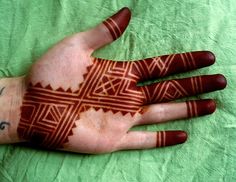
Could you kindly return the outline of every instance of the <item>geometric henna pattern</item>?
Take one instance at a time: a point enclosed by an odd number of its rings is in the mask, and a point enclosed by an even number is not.
[[[20,137],[49,148],[61,148],[68,140],[68,136],[72,135],[72,128],[75,127],[75,121],[79,119],[81,113],[91,108],[97,110],[101,109],[105,112],[110,111],[114,113],[120,112],[124,115],[128,113],[132,115],[138,112],[142,113],[140,106],[150,103],[169,101],[181,97],[203,92],[201,77],[195,77],[188,80],[176,80],[168,81],[141,87],[137,86],[137,82],[165,76],[173,73],[185,71],[205,66],[211,63],[202,63],[195,60],[200,58],[197,52],[194,56],[192,53],[185,53],[156,57],[138,61],[128,62],[116,62],[108,60],[94,59],[94,63],[87,68],[87,72],[84,76],[84,81],[79,85],[78,90],[73,92],[70,88],[66,90],[60,88],[53,90],[50,85],[44,87],[39,83],[34,85],[30,84],[24,97],[23,104],[21,108],[21,118],[17,130]],[[129,23],[130,13],[127,9],[123,9],[103,22],[103,23],[110,33],[113,39],[117,39],[122,34]],[[189,116],[197,116],[196,104],[192,102],[187,102],[188,112]],[[157,145],[165,145],[165,133],[161,132],[159,137],[163,142]]]
[[[193,56],[191,52],[187,53],[177,54],[167,55],[161,56],[138,61],[136,64],[137,66],[137,70],[142,77],[141,77],[140,81],[145,80],[149,80],[155,78],[159,78],[178,72],[182,72],[192,70],[201,66],[202,65],[196,65],[196,61]]]
[[[173,80],[162,82],[155,84],[150,85],[148,86],[144,86],[143,85],[142,90],[144,93],[145,99],[144,99],[146,103],[152,103],[163,102],[172,100],[186,96],[193,95],[193,94],[202,93],[204,90],[202,86],[202,80],[200,76],[196,77],[193,77],[189,79],[185,79]]]
[[[124,115],[128,113],[132,115],[138,112],[142,112],[139,107],[145,103],[162,102],[189,95],[194,92],[202,92],[200,77],[194,77],[188,82],[192,86],[185,90],[186,83],[182,83],[175,80],[149,85],[151,86],[138,87],[137,82],[140,78],[140,73],[147,68],[152,75],[152,71],[160,71],[163,75],[169,71],[167,70],[163,71],[166,63],[170,68],[171,64],[169,61],[174,59],[173,55],[171,59],[167,59],[167,63],[163,60],[159,58],[154,58],[151,64],[136,62],[116,62],[108,60],[94,59],[93,65],[87,68],[87,72],[84,76],[84,81],[79,85],[79,89],[73,92],[69,89],[65,90],[61,88],[53,90],[50,85],[43,87],[38,83],[34,85],[30,84],[24,97],[23,104],[21,108],[21,117],[18,129],[19,136],[26,139],[50,148],[61,148],[68,140],[68,136],[72,135],[72,128],[75,127],[75,121],[79,119],[79,114],[92,107],[96,110],[102,109],[104,112],[111,111],[114,113],[120,112]],[[187,103],[189,115],[193,116],[197,115],[194,103]],[[139,70],[141,64],[143,70]],[[162,62],[160,63],[152,63],[154,62]]]
[[[73,93],[70,89],[64,90],[60,88],[53,90],[50,85],[43,88],[39,82],[35,85],[30,84],[24,97],[23,104],[21,108],[21,117],[18,129],[19,136],[23,138],[48,147],[53,148],[62,147],[63,143],[67,142],[68,136],[72,134],[72,128],[75,127],[75,121],[79,119],[80,113],[87,110],[91,107],[97,110],[102,108],[105,112],[111,110],[113,113],[120,112],[124,114],[129,113],[134,115],[142,104],[142,93],[136,89],[136,84],[137,76],[129,72],[129,64],[122,63],[109,61],[94,60],[93,66],[88,67],[88,72],[84,76],[84,82],[80,84],[79,89]]]

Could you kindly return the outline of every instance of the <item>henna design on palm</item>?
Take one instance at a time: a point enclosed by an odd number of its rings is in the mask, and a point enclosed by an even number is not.
[[[71,88],[66,89],[62,87],[54,88],[50,83],[45,86],[40,82],[30,83],[26,92],[21,110],[21,118],[18,128],[18,132],[20,137],[50,148],[63,148],[65,143],[69,143],[69,136],[73,135],[73,130],[76,126],[75,122],[81,119],[80,117],[81,113],[85,112],[92,108],[96,111],[102,110],[104,113],[111,112],[114,114],[121,113],[122,116],[129,115],[134,118],[137,114],[144,115],[146,105],[167,102],[184,97],[212,91],[224,88],[226,84],[225,79],[222,75],[208,75],[174,80],[170,80],[143,86],[137,86],[138,82],[154,79],[211,65],[214,63],[214,56],[208,52],[200,51],[202,52],[193,52],[160,56],[137,61],[123,62],[93,58],[92,62],[87,67],[86,72],[83,76],[83,81],[78,83],[78,89],[74,90]],[[104,21],[103,24],[108,29],[113,40],[117,39],[124,31],[130,19],[130,15],[127,9],[122,9],[116,14]],[[194,117],[211,113],[215,111],[215,103],[211,100],[202,100],[198,101],[186,101],[186,117]],[[186,141],[186,134],[179,131],[162,131],[156,133],[156,147],[169,146]]]

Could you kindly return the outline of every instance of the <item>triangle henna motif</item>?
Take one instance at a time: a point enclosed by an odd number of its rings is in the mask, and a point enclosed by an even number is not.
[[[72,129],[76,127],[75,122],[79,117],[80,113],[86,111],[90,108],[93,108],[97,111],[101,109],[105,112],[112,111],[112,113],[116,113],[120,112],[124,115],[130,112],[132,116],[138,111],[140,104],[137,99],[135,94],[131,95],[134,97],[124,97],[123,89],[126,93],[133,89],[129,85],[135,85],[136,79],[137,78],[127,77],[129,70],[125,70],[124,63],[115,63],[111,61],[99,61],[99,59],[95,59],[93,65],[87,67],[87,73],[84,74],[84,81],[79,84],[79,89],[74,92],[69,88],[65,90],[61,86],[57,89],[53,90],[50,84],[44,87],[39,83],[34,85],[30,83],[27,90],[27,93],[24,99],[22,108],[21,119],[18,128],[19,136],[30,141],[35,132],[36,132],[41,145],[51,148],[55,148],[62,147],[64,143],[68,142],[68,136],[73,135]],[[32,108],[35,108],[33,120],[32,122],[29,117],[32,112]],[[40,93],[36,101],[34,101],[34,94]],[[129,108],[130,102],[135,106],[131,109]],[[115,77],[111,74],[110,70],[114,70]],[[54,106],[54,111],[46,109]],[[69,133],[65,136],[62,136],[64,133]],[[42,114],[48,110],[48,113]],[[69,132],[64,132],[65,130],[69,130]],[[125,84],[128,83],[133,82],[132,84]],[[43,136],[43,139],[38,137]],[[39,133],[43,133],[40,136]]]

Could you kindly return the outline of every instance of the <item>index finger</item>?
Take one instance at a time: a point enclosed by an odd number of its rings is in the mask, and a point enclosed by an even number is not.
[[[144,81],[152,79],[155,79],[174,74],[175,73],[179,73],[188,71],[208,66],[212,65],[215,61],[215,57],[213,53],[209,51],[197,51],[195,52],[190,52],[177,54],[165,55],[157,57],[149,58],[143,60],[135,61],[134,63],[135,71],[139,77],[139,81]]]

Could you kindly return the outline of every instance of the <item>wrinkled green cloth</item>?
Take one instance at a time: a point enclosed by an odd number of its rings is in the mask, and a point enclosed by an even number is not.
[[[178,78],[201,74],[209,74],[222,73],[227,77],[228,85],[225,90],[193,97],[193,99],[212,98],[216,100],[218,108],[213,115],[192,119],[172,122],[165,124],[146,126],[136,128],[150,131],[175,129],[186,130],[189,134],[188,140],[185,144],[167,148],[137,151],[124,151],[101,155],[90,155],[41,150],[18,145],[0,145],[0,182],[33,182],[66,181],[71,182],[78,181],[133,182],[137,181],[144,182],[193,182],[217,182],[236,182],[236,0],[230,0],[143,0],[120,0],[115,1],[93,0],[86,1],[72,0],[0,0],[0,77],[9,77],[22,75],[27,73],[30,67],[47,49],[65,36],[91,28],[124,6],[128,6],[132,11],[132,19],[129,26],[122,37],[113,43],[94,53],[96,57],[118,60],[130,60],[151,57],[158,55],[199,50],[209,50],[215,53],[217,60],[213,66],[167,78]]]

